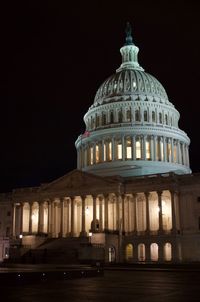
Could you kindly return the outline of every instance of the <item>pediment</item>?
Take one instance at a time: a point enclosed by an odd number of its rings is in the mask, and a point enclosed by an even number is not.
[[[118,182],[115,180],[102,177],[94,175],[90,173],[85,172],[78,170],[73,170],[67,174],[57,179],[50,183],[41,186],[40,191],[44,192],[47,191],[53,191],[78,190],[86,188],[97,187],[104,187],[112,184],[116,184]]]

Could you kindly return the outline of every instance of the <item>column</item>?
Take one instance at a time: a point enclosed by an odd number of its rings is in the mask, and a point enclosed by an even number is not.
[[[92,196],[93,198],[93,221],[92,228],[92,232],[96,232],[96,196]]]
[[[125,138],[123,134],[122,139],[122,159],[124,162],[125,158],[125,152],[126,154],[125,150],[126,152],[125,146],[126,148],[125,143]]]
[[[102,232],[103,228],[103,210],[102,206],[104,206],[102,204],[103,200],[102,196],[100,197],[99,198],[99,231]]]
[[[85,198],[86,198],[85,196],[81,196],[82,202],[82,222],[81,231],[80,235],[84,237],[85,236],[87,236],[87,233],[85,227]]]
[[[60,198],[60,237],[63,237],[64,233],[64,216],[63,218],[64,214],[64,198]]]
[[[147,234],[150,230],[150,221],[149,206],[149,192],[145,192],[146,206],[146,228]]]
[[[122,231],[124,234],[125,230],[125,195],[123,194],[121,195],[122,201]]]
[[[119,232],[121,228],[120,221],[120,206],[119,208],[120,203],[119,205],[120,198],[119,194],[117,195],[116,196],[116,228]]]
[[[159,232],[162,232],[163,230],[162,215],[162,192],[159,191],[157,192],[158,196],[158,200],[159,214]]]
[[[154,140],[153,142],[154,137],[152,136],[150,136],[150,159],[153,160],[154,160],[154,142],[153,144]]]
[[[104,162],[106,160],[104,156],[104,140],[102,138],[102,153],[101,151],[102,162]]]
[[[136,160],[136,143],[135,136],[133,136],[132,139],[132,156],[133,160]]]
[[[56,236],[55,235],[54,232],[55,234],[54,218],[55,213],[54,212],[54,200],[52,200],[51,205],[51,229],[52,237]]]
[[[134,233],[137,234],[137,203],[136,194],[133,194],[133,198],[134,208]]]
[[[174,163],[174,140],[175,139],[171,138],[171,162]]]
[[[96,164],[96,142],[94,142],[93,147],[93,165]]]
[[[48,200],[48,226],[47,233],[48,231],[48,236],[51,236],[52,234],[52,229],[51,214],[51,202],[52,201]]]
[[[167,138],[163,137],[163,142],[164,156],[164,160],[166,163],[167,159],[167,146],[166,139]]]
[[[29,204],[30,209],[29,212],[29,233],[32,234],[32,210],[33,204],[31,201]]]
[[[147,138],[145,134],[142,139],[142,151],[143,155],[142,153],[142,159],[146,160],[146,138]]]
[[[112,138],[112,161],[116,160],[115,159],[115,140],[113,136]]]
[[[107,231],[108,231],[108,205],[109,199],[109,195],[110,194],[106,195],[104,201],[105,199],[104,214],[104,222],[105,226],[104,224],[104,230]]]
[[[43,202],[39,202],[39,206],[38,221],[38,233],[42,233],[43,231],[43,225],[44,227],[43,221],[43,217],[44,215],[43,210],[43,206],[44,206]]]
[[[153,137],[154,141],[154,150],[153,154],[154,154],[153,160],[156,161],[157,161],[157,136],[155,136]]]
[[[20,234],[23,234],[23,208],[24,204],[22,201],[20,204]]]
[[[75,233],[74,235],[74,213],[75,199],[73,196],[71,199],[71,237],[74,237]]]
[[[175,204],[175,200],[174,196],[175,192],[174,191],[170,191],[171,197],[171,203],[172,219],[172,232],[176,232],[177,227],[176,226],[176,219]]]
[[[16,235],[16,206],[15,202],[12,206],[13,211],[13,215],[12,213],[13,217],[12,221],[13,225],[12,234],[14,238]]]

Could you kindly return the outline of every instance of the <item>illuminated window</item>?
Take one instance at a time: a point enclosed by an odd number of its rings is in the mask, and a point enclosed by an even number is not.
[[[154,243],[153,242],[150,246],[150,250],[151,260],[154,261],[158,261],[158,244]]]
[[[164,159],[164,146],[163,141],[160,141],[160,158],[162,162]]]
[[[174,161],[176,164],[177,160],[177,145],[175,141],[174,143]]]
[[[117,143],[117,159],[120,159],[118,160],[122,159],[122,145],[121,140],[118,140]]]
[[[126,138],[126,157],[127,159],[131,159],[132,157],[132,142],[130,137]]]
[[[96,163],[100,162],[99,161],[99,147],[100,146],[96,145]]]
[[[141,159],[141,143],[139,139],[139,137],[136,142],[136,159]]]
[[[90,163],[92,166],[94,162],[93,153],[93,147],[90,147]]]
[[[133,85],[133,87],[136,88],[136,82],[134,80]]]
[[[138,245],[138,260],[141,261],[145,261],[145,245],[141,243],[141,244]]]
[[[126,258],[127,262],[128,261],[132,259],[133,257],[133,245],[132,244],[128,244],[127,243],[125,252]]]
[[[131,110],[130,109],[126,111],[126,120],[130,122],[131,120]]]
[[[171,243],[165,243],[164,248],[164,260],[167,261],[171,261],[172,257],[172,248]]]
[[[147,112],[145,109],[144,114],[144,121],[148,121]]]
[[[152,115],[152,122],[155,122],[155,112],[153,110]]]
[[[112,160],[112,144],[110,141],[108,144],[108,160]]]
[[[167,147],[167,161],[170,162],[171,160],[171,144],[168,140]]]
[[[136,110],[135,113],[135,121],[140,121],[140,115],[139,110]]]
[[[148,138],[146,141],[146,158],[148,161],[151,157],[150,148],[150,141]]]

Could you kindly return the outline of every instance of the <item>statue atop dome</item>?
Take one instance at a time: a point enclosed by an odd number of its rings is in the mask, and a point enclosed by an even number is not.
[[[126,35],[126,41],[125,45],[133,45],[132,38],[132,31],[131,24],[128,22],[127,22],[125,31]]]

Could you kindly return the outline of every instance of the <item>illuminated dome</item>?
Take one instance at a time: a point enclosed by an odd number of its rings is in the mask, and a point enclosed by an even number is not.
[[[151,75],[140,70],[128,69],[124,69],[111,76],[101,85],[96,94],[94,102],[94,107],[106,103],[113,102],[113,97],[117,98],[116,101],[122,96],[132,96],[135,101],[139,97],[142,99],[169,104],[168,98],[164,88],[161,84],[156,78]]]
[[[98,90],[93,103],[84,117],[84,121],[86,125],[86,130],[84,134],[79,136],[75,144],[78,156],[77,161],[77,168],[81,170],[104,176],[116,175],[125,176],[145,175],[170,172],[174,172],[179,174],[190,173],[188,149],[190,141],[185,132],[179,129],[178,124],[180,114],[169,100],[164,88],[160,82],[153,76],[145,72],[143,68],[139,65],[137,57],[139,48],[133,44],[130,25],[128,24],[126,31],[126,43],[120,50],[122,57],[122,64],[116,71],[116,73],[105,80]]]

